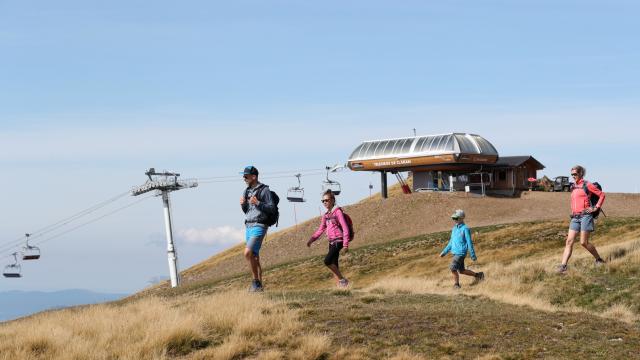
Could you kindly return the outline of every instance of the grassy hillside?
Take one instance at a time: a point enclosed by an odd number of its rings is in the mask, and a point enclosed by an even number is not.
[[[640,343],[640,218],[637,196],[612,194],[608,200],[608,217],[600,219],[593,242],[609,263],[596,268],[590,255],[577,244],[567,276],[557,275],[554,270],[561,257],[569,219],[564,218],[530,219],[543,214],[529,205],[552,207],[566,200],[559,194],[529,194],[519,199],[468,199],[457,195],[421,194],[408,197],[397,197],[384,202],[370,198],[348,209],[356,222],[365,221],[379,233],[359,231],[353,248],[340,264],[352,283],[351,289],[338,290],[321,260],[327,243],[320,243],[312,252],[300,252],[265,268],[265,293],[248,295],[245,289],[250,279],[242,262],[237,271],[209,276],[215,269],[234,263],[238,248],[230,250],[190,270],[185,286],[177,289],[157,287],[120,302],[49,312],[0,325],[0,359],[414,359],[441,358],[445,359],[612,358],[635,358]],[[441,211],[444,217],[457,206],[468,209],[479,261],[467,266],[486,273],[486,280],[476,284],[471,278],[461,277],[462,289],[454,291],[447,267],[450,259],[437,257],[448,238],[448,231],[421,231],[422,227],[450,228],[450,221],[440,224],[438,219],[416,221],[410,230],[396,224],[409,224],[398,214],[426,214]],[[277,243],[295,229],[286,229],[264,246],[266,250]],[[365,216],[364,210],[379,207],[386,216]],[[501,223],[490,217],[510,212],[508,221]]]
[[[462,193],[417,193],[404,196],[396,185],[390,189],[390,199],[382,200],[377,194],[345,208],[352,218],[357,232],[357,240],[352,244],[355,248],[371,244],[387,242],[395,239],[448,230],[451,225],[449,216],[455,208],[464,208],[467,214],[468,223],[474,227],[487,225],[525,222],[543,220],[565,220],[569,211],[569,193],[526,192],[519,198],[488,198],[468,197]],[[325,249],[319,246],[309,249],[305,246],[307,240],[317,227],[320,220],[316,217],[294,227],[276,231],[272,228],[260,253],[264,265],[269,266],[324,253]],[[238,245],[199,264],[183,272],[183,280],[189,282],[204,279],[220,279],[246,270],[246,262],[242,255],[243,245]],[[640,194],[608,194],[604,208],[609,216],[640,216]],[[289,206],[286,202],[280,206]]]
[[[568,221],[549,221],[481,227],[474,229],[474,239],[479,259],[477,263],[468,263],[469,268],[484,271],[488,278],[480,284],[470,287],[471,278],[461,276],[463,289],[459,291],[454,290],[447,267],[450,259],[437,257],[448,239],[449,232],[434,233],[366,246],[353,250],[341,260],[341,266],[358,291],[377,291],[381,290],[448,295],[459,294],[480,295],[502,302],[528,306],[545,311],[590,311],[600,316],[607,316],[606,311],[613,312],[618,320],[623,311],[629,323],[635,322],[640,311],[640,262],[640,218],[608,218],[600,221],[596,235],[592,242],[597,245],[602,256],[610,261],[605,267],[596,268],[590,255],[577,244],[571,262],[571,269],[567,276],[556,276],[555,269],[561,258]],[[265,284],[275,291],[313,290],[330,289],[333,285],[329,272],[324,268],[321,255],[277,265],[269,269],[265,276]],[[250,279],[246,272],[220,280],[203,280],[191,283],[178,289],[167,289],[161,293],[165,296],[213,293],[228,289],[243,289]]]

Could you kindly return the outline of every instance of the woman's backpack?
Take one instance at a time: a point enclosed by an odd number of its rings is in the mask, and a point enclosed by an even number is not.
[[[587,181],[584,181],[583,184],[582,188],[588,197],[590,206],[592,207],[594,206],[599,202],[600,198],[599,196],[595,194],[590,192],[587,185]],[[594,219],[598,217],[600,214],[602,209],[598,208],[596,211],[591,213]],[[597,182],[593,182],[592,184],[597,188],[602,191],[602,186]]]
[[[340,207],[339,209],[341,210],[343,214],[348,227],[349,238],[351,242],[352,241],[353,241],[355,233],[354,231],[353,224],[351,217]]]

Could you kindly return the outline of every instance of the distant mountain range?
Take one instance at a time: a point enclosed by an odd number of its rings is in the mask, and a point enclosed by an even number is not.
[[[73,289],[50,292],[28,291],[12,291],[0,292],[0,321],[5,321],[14,319],[45,310],[60,308],[79,305],[99,303],[116,300],[128,295],[126,294],[117,294],[99,293],[86,290]]]

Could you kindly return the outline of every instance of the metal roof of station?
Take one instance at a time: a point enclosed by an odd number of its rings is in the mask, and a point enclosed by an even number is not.
[[[402,158],[439,155],[448,154],[469,154],[492,155],[498,156],[498,152],[492,144],[481,136],[475,134],[459,133],[448,133],[450,134],[431,135],[401,138],[379,140],[365,141],[354,150],[349,158],[349,161],[355,161],[388,158]]]

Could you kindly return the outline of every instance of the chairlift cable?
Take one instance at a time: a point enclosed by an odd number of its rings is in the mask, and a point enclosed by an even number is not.
[[[324,169],[319,168],[315,169],[294,170],[284,171],[266,172],[261,174],[260,176],[270,177],[273,175],[291,174],[313,172],[324,171]],[[197,179],[200,181],[216,180],[229,179],[237,179],[239,175],[231,175],[229,176],[223,176],[201,177]]]
[[[129,190],[127,192],[119,194],[107,200],[101,202],[88,208],[74,214],[30,233],[32,239],[40,237],[45,234],[60,228],[76,220],[92,213],[112,203],[129,194]],[[13,248],[18,246],[25,241],[24,236],[22,236],[14,240],[10,241],[0,245],[0,253],[5,251],[9,248]]]
[[[207,180],[195,179],[197,180],[199,184],[220,183],[226,183],[237,182],[239,181],[237,175],[236,177],[229,179],[211,180]],[[280,179],[285,178],[289,178],[292,176],[290,175],[281,175],[279,176],[268,176],[260,177],[261,180]],[[315,172],[313,173],[304,173],[301,175],[308,176],[316,176],[321,175],[325,172]]]
[[[54,239],[71,232],[76,230],[80,228],[98,221],[115,214],[126,209],[135,205],[147,199],[155,196],[155,194],[151,194],[140,198],[126,205],[111,211],[98,217],[78,225],[70,229],[66,230],[62,232],[39,241],[34,244],[39,245]]]
[[[67,223],[85,215],[91,213],[124,197],[130,194],[130,190],[115,196],[109,199],[90,207],[75,214],[59,221],[51,225],[44,227],[33,232],[31,234],[32,237],[36,236],[40,236],[43,234],[52,231],[48,229],[55,227],[57,224],[67,224]]]
[[[121,207],[111,211],[98,217],[83,223],[47,238],[34,243],[34,245],[39,245],[47,242],[76,230],[85,226],[93,223],[133,206],[151,197],[155,196],[154,194],[150,194],[150,195],[142,197],[133,202]],[[0,258],[1,259],[8,258],[14,255],[10,254]]]

